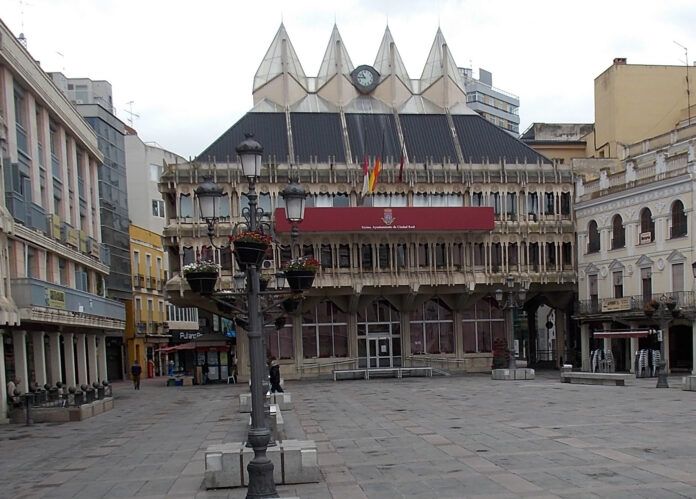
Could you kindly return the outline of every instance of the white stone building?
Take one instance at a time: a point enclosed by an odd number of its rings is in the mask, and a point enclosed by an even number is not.
[[[590,352],[596,349],[611,351],[615,370],[635,372],[635,352],[648,348],[658,350],[657,335],[651,335],[650,330],[663,330],[666,365],[671,372],[696,372],[696,333],[693,265],[696,260],[695,243],[694,197],[696,193],[696,126],[691,125],[626,147],[623,152],[623,159],[600,171],[599,178],[585,182],[578,180],[576,191],[576,215],[578,238],[578,274],[580,307],[577,314],[581,327],[583,370],[590,370]],[[594,160],[582,160],[584,166]]]
[[[52,384],[61,381],[71,386],[107,379],[106,334],[121,334],[124,327],[124,306],[104,297],[104,279],[109,274],[108,256],[102,251],[97,180],[101,158],[95,134],[38,64],[4,24],[0,21],[0,90],[1,156],[6,209],[0,208],[3,229],[0,233],[0,245],[7,239],[8,249],[0,246],[2,281],[0,303],[11,309],[0,324],[4,353],[0,358],[0,373],[20,378],[20,391],[26,391],[29,383]],[[9,278],[10,299],[1,297],[7,292]],[[9,274],[5,265],[9,257]]]

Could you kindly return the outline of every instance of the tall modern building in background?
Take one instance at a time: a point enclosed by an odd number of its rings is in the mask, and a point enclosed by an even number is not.
[[[467,105],[485,118],[490,122],[495,124],[515,135],[519,134],[519,108],[520,104],[519,97],[513,94],[497,88],[493,86],[493,73],[479,67],[479,78],[474,78],[472,68],[458,68],[463,81],[467,97]]]
[[[80,114],[92,128],[97,136],[99,148],[103,155],[103,162],[99,169],[99,191],[101,211],[102,239],[110,251],[111,261],[111,270],[106,283],[108,297],[120,300],[128,300],[132,299],[129,230],[129,221],[124,133],[127,126],[112,113],[112,96],[111,85],[105,81],[93,81],[87,78],[67,78],[61,73],[49,73],[55,83],[73,103]]]

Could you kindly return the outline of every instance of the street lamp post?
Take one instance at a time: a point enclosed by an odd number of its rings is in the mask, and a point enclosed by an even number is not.
[[[259,272],[258,265],[246,265],[245,273],[234,274],[235,289],[246,289],[247,313],[248,324],[246,328],[249,342],[251,389],[251,427],[248,433],[248,442],[254,451],[254,458],[248,463],[249,483],[246,498],[278,497],[273,476],[273,465],[267,455],[267,448],[271,439],[271,433],[265,418],[264,409],[265,396],[264,381],[266,370],[263,324],[263,315],[261,310]],[[246,139],[237,146],[236,151],[240,159],[243,174],[248,180],[247,205],[241,212],[246,221],[245,225],[249,231],[263,231],[261,219],[264,213],[258,206],[258,196],[256,192],[256,182],[260,176],[263,150],[261,144],[255,140],[251,134],[247,134]],[[208,179],[196,189],[195,193],[198,200],[201,218],[205,220],[208,226],[208,233],[211,243],[215,234],[215,224],[218,219],[216,212],[217,201],[222,195],[222,189]],[[306,193],[297,182],[290,182],[282,193],[286,206],[286,217],[293,226],[293,236],[297,236],[297,224],[303,220]],[[276,275],[277,287],[284,280],[284,276],[280,273]]]
[[[525,301],[528,284],[525,282],[516,285],[513,277],[509,275],[506,279],[506,290],[498,288],[495,293],[496,300],[506,314],[506,330],[508,346],[510,353],[508,363],[508,369],[513,370],[517,368],[514,350],[514,339],[513,310],[518,309],[523,307]]]

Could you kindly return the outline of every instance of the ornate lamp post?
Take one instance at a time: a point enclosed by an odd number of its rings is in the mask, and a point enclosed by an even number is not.
[[[248,465],[249,479],[247,498],[278,497],[273,476],[273,465],[266,453],[271,437],[264,415],[264,379],[266,375],[265,347],[263,327],[264,323],[260,299],[259,265],[262,259],[257,263],[244,265],[246,271],[236,273],[233,277],[236,290],[242,290],[240,294],[246,296],[247,331],[249,340],[249,348],[251,375],[251,428],[248,433],[248,444],[254,449],[254,457]],[[236,151],[240,158],[243,175],[248,179],[248,191],[247,195],[249,206],[242,210],[242,215],[245,221],[239,224],[247,228],[249,232],[270,232],[270,224],[260,222],[264,212],[258,205],[258,196],[256,192],[256,182],[260,176],[263,150],[261,144],[255,140],[251,134],[247,134],[246,139],[237,146]],[[208,178],[194,191],[199,204],[201,218],[207,222],[209,238],[212,244],[217,220],[216,207],[218,200],[222,195],[222,189]],[[297,224],[303,220],[306,193],[297,182],[290,182],[281,194],[285,200],[287,220],[293,225],[293,236],[297,236]],[[223,299],[221,292],[220,296],[213,295],[212,299],[222,306],[238,311],[242,310]],[[276,276],[276,287],[275,294],[279,294],[284,284],[285,276],[279,272]],[[224,296],[230,296],[236,293],[225,293]]]
[[[513,277],[509,275],[506,279],[506,290],[498,288],[495,293],[496,300],[501,307],[506,313],[505,319],[508,347],[510,352],[508,369],[516,370],[516,361],[513,349],[514,341],[514,330],[512,316],[513,310],[522,308],[525,302],[528,285],[526,282],[516,285]]]

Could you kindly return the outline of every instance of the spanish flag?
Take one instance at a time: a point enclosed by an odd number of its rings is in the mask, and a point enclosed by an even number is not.
[[[373,193],[376,187],[378,180],[379,175],[381,171],[382,167],[381,157],[379,155],[375,161],[375,165],[371,173],[370,180],[369,184],[370,192]]]

